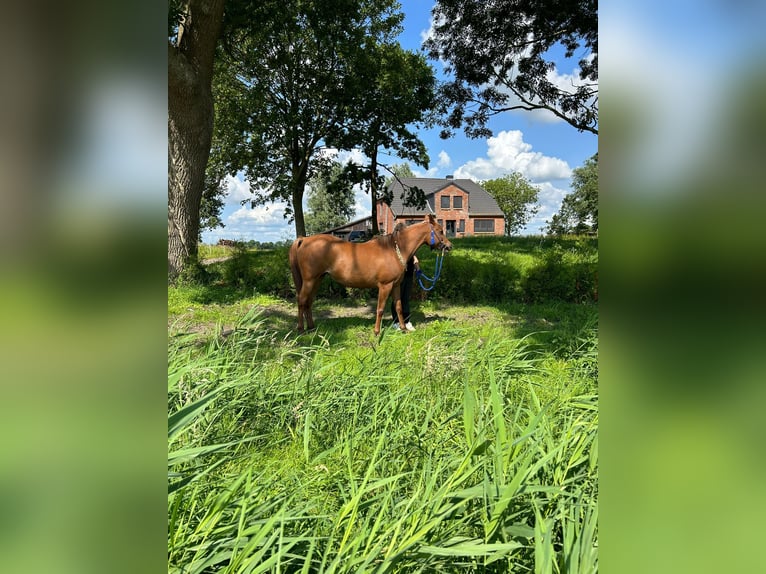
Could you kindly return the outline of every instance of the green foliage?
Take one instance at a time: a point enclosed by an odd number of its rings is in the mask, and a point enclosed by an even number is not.
[[[441,278],[433,292],[425,293],[416,287],[413,297],[465,303],[522,301],[532,303],[552,300],[575,303],[596,301],[598,296],[597,287],[597,240],[584,238],[496,237],[474,237],[453,239],[454,250],[444,260]],[[427,274],[435,267],[434,252],[420,253],[421,266]]]
[[[391,175],[386,177],[384,181],[384,188],[390,188],[395,178],[413,178],[415,175],[409,163],[404,162],[404,163],[388,166],[387,169]]]
[[[355,201],[353,188],[340,177],[343,169],[339,163],[333,163],[329,170],[318,174],[309,181],[310,190],[307,200],[306,231],[309,235],[322,232],[342,225],[350,221],[355,212]]]
[[[290,274],[289,267],[286,263],[288,258],[288,248],[284,247],[264,252],[252,252],[243,246],[238,246],[230,258],[219,264],[219,273],[224,284],[230,287],[244,291],[286,297],[292,292],[289,281]]]
[[[433,291],[425,292],[415,281],[412,299],[459,303],[501,303],[515,301],[534,303],[552,300],[572,303],[595,302],[598,298],[597,267],[598,260],[597,239],[571,237],[553,238],[531,237],[469,237],[453,239],[454,250],[443,261],[442,274]],[[229,260],[208,266],[205,271],[205,283],[221,284],[248,294],[257,293],[293,299],[294,292],[287,254],[287,245],[267,250],[250,250],[244,244],[235,249]],[[318,300],[357,299],[368,300],[377,296],[377,289],[348,289],[327,278],[322,283],[317,294]],[[433,276],[437,253],[423,248],[418,253],[422,269],[429,276]]]
[[[386,198],[384,179],[379,172],[379,167],[388,167],[380,162],[379,155],[381,151],[412,161],[419,165],[427,168],[430,161],[425,146],[418,134],[418,128],[433,123],[437,104],[435,75],[423,54],[404,50],[399,44],[384,42],[369,42],[363,53],[364,60],[357,69],[357,86],[354,93],[358,96],[349,109],[349,122],[341,129],[336,131],[327,141],[343,148],[358,147],[370,161],[367,165],[359,166],[352,163],[347,165],[347,177],[355,181],[364,183],[372,199],[372,232],[378,233],[376,212],[378,198]]]
[[[553,249],[546,251],[540,259],[527,273],[522,282],[522,289],[525,300],[532,302],[539,302],[552,299],[573,302],[597,301],[598,297],[597,268],[597,260],[595,254],[582,251],[576,247],[566,250],[560,245],[555,245]]]
[[[511,109],[547,109],[580,131],[598,132],[598,31],[597,2],[593,0],[578,0],[564,3],[556,1],[502,0],[487,2],[483,0],[438,0],[433,10],[434,33],[424,44],[431,58],[448,61],[447,70],[454,77],[443,85],[442,92],[452,108],[447,121],[448,134],[464,125],[466,133],[473,137],[486,137],[492,133],[485,126],[490,116]],[[550,73],[556,66],[551,54],[561,55],[570,60],[566,71],[579,67],[579,81],[568,87],[552,83]]]
[[[514,172],[499,178],[481,182],[481,186],[496,200],[505,217],[505,236],[520,232],[537,212],[539,208],[537,204],[539,192],[539,188],[533,185],[520,172]]]
[[[223,163],[226,172],[233,174],[241,170],[252,185],[255,203],[280,200],[288,204],[286,215],[294,217],[297,235],[306,235],[302,203],[305,183],[328,164],[328,157],[317,152],[341,139],[340,134],[353,132],[353,110],[358,108],[364,90],[359,90],[368,60],[366,48],[388,40],[399,31],[402,17],[394,0],[289,0],[249,4],[249,25],[233,29],[225,35],[224,47],[219,54],[214,90],[216,99],[216,127],[213,146],[213,163]],[[344,141],[343,146],[356,145],[359,141]]]
[[[211,281],[212,275],[208,269],[197,260],[191,260],[184,266],[176,279],[175,283],[180,286],[185,286],[202,284],[206,284]]]
[[[578,234],[598,231],[598,152],[586,161],[584,165],[573,170],[572,185],[573,191],[565,197],[558,213],[554,215],[548,223],[547,232],[554,235],[569,234]]]

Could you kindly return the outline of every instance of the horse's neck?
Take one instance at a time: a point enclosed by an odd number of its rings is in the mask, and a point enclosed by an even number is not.
[[[428,229],[419,229],[422,227],[426,227],[421,224],[412,226],[400,233],[398,244],[404,260],[407,261],[411,258],[420,246],[424,244],[428,233]]]

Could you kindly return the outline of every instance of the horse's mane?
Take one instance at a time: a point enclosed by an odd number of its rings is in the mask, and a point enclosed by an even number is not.
[[[373,240],[377,242],[380,246],[388,248],[394,248],[395,235],[393,234],[388,234],[375,236]]]
[[[399,222],[394,228],[392,234],[379,235],[374,238],[375,242],[376,240],[380,246],[390,248],[394,248],[398,233],[406,227],[406,224]]]
[[[374,240],[378,242],[379,245],[385,247],[394,248],[397,241],[399,233],[408,227],[405,223],[399,221],[394,228],[391,234],[379,235],[374,237]]]

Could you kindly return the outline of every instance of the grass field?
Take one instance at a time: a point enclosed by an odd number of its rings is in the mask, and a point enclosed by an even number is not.
[[[598,566],[597,451],[597,308],[594,302],[576,303],[558,299],[458,301],[436,293],[451,280],[449,268],[484,258],[494,265],[520,256],[528,270],[547,257],[554,245],[530,247],[508,241],[458,244],[433,295],[413,303],[415,332],[407,335],[385,328],[380,337],[373,336],[374,311],[364,293],[319,298],[315,306],[317,330],[297,336],[295,301],[226,280],[225,268],[206,285],[186,285],[169,289],[169,431],[168,559],[171,572],[596,572]],[[279,253],[253,255],[280,266]]]

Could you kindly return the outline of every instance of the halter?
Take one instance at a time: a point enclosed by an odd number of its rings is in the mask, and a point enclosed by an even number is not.
[[[440,253],[436,257],[436,264],[433,278],[429,277],[419,269],[416,270],[417,279],[420,286],[424,291],[431,291],[435,286],[436,281],[439,279],[442,269],[445,250],[443,248]],[[431,283],[431,287],[426,287],[423,283],[423,279]]]
[[[404,259],[402,255],[399,247],[398,242],[394,241],[395,247],[395,251],[398,259],[403,268],[406,268],[407,264]],[[436,244],[436,239],[435,232],[432,225],[429,222],[430,232],[430,236],[429,245],[433,248]],[[443,250],[442,255],[443,257]]]

